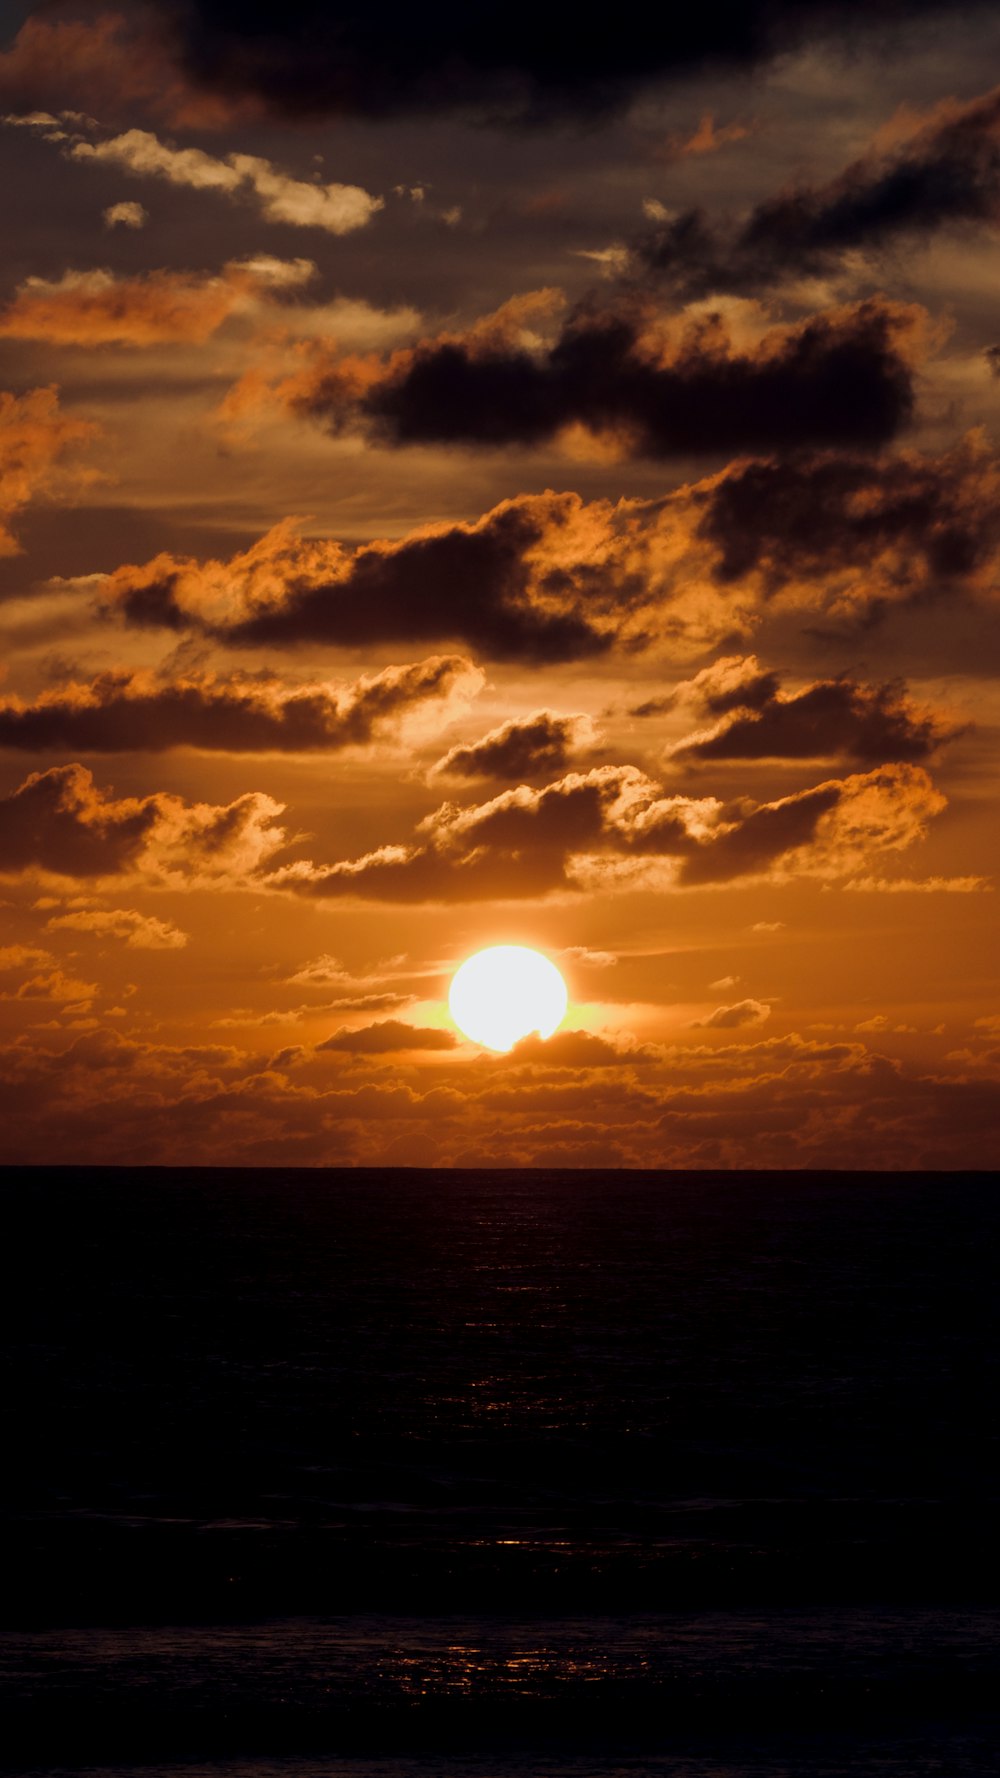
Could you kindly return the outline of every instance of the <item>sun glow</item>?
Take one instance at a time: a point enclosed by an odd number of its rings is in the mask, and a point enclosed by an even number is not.
[[[527,947],[506,945],[489,947],[466,960],[456,972],[449,991],[449,1008],[454,1022],[466,1037],[495,1051],[507,1051],[521,1038],[537,1031],[543,1038],[551,1036],[565,1017],[568,997],[565,982],[555,965],[540,953]]]

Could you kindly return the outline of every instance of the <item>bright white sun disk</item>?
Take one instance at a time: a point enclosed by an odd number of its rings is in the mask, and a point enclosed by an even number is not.
[[[493,946],[474,955],[461,965],[452,980],[448,1003],[453,1020],[466,1037],[495,1051],[507,1051],[521,1038],[537,1031],[544,1038],[550,1036],[564,1019],[567,1008],[567,988],[557,967],[541,953],[524,946]]]

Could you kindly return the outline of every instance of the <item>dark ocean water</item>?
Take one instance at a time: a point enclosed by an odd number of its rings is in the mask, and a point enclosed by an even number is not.
[[[994,1548],[997,1495],[996,1190],[987,1175],[111,1171],[84,1169],[1,1174],[6,1347],[0,1759],[16,1771],[273,1778],[549,1777],[778,1778],[969,1778],[999,1771],[1000,1616]]]

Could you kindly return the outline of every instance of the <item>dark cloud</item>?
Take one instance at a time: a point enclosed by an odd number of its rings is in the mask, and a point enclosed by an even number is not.
[[[582,609],[581,587],[565,569],[558,583],[532,556],[581,506],[576,496],[547,495],[502,503],[477,522],[418,532],[400,542],[376,542],[349,552],[334,544],[293,544],[286,526],[279,526],[248,553],[228,564],[197,565],[164,555],[141,568],[122,568],[109,578],[106,597],[127,623],[139,627],[194,628],[239,646],[325,644],[355,646],[375,641],[404,643],[460,640],[493,658],[545,663],[587,658],[610,648],[614,632]],[[217,580],[227,586],[228,607],[221,614],[212,597]],[[282,586],[281,600],[274,598],[274,582]]]
[[[830,580],[848,570],[864,570],[869,589],[891,596],[892,587],[906,591],[923,580],[932,584],[972,577],[991,562],[1000,538],[997,467],[992,452],[975,436],[936,458],[905,452],[878,461],[851,455],[821,455],[786,461],[765,460],[734,464],[724,475],[693,494],[703,509],[696,531],[717,553],[716,575],[724,582],[736,582],[753,573],[761,576],[764,592],[777,592],[796,580]]]
[[[116,800],[102,795],[83,766],[69,765],[30,775],[21,786],[0,801],[0,870],[15,871],[34,865],[68,876],[92,877],[122,870],[137,861],[156,823],[159,809],[155,798]]]
[[[566,769],[580,737],[583,719],[575,715],[559,716],[548,710],[540,710],[523,719],[511,719],[473,743],[453,747],[434,767],[435,774],[467,779],[493,779],[504,782],[519,782]]]
[[[733,809],[737,819],[708,844],[690,853],[684,860],[680,879],[686,883],[724,882],[761,873],[779,860],[808,846],[815,838],[821,818],[836,809],[843,797],[843,786],[838,783],[831,783],[746,811]]]
[[[45,694],[31,705],[17,699],[0,704],[0,746],[37,751],[70,750],[86,752],[157,751],[180,746],[235,752],[328,751],[368,743],[419,707],[446,700],[463,688],[478,688],[482,676],[463,657],[436,657],[410,666],[389,668],[343,687],[323,683],[289,689],[271,678],[215,677],[165,679],[124,669],[105,672],[89,685],[71,685]]]
[[[634,249],[638,266],[665,276],[688,297],[765,287],[797,275],[823,272],[849,249],[878,249],[901,237],[927,235],[940,228],[978,222],[995,223],[1000,202],[1000,88],[963,104],[947,100],[921,125],[909,125],[906,135],[885,147],[876,147],[823,186],[798,186],[758,206],[734,234],[715,228],[701,211],[690,210],[662,222],[642,235]]]
[[[761,670],[755,656],[745,657],[726,657],[703,670],[692,683],[700,705],[706,712],[719,716],[736,709],[759,711],[772,703],[777,695],[780,684],[779,676],[772,670]]]
[[[141,798],[117,798],[112,791],[102,791],[82,764],[74,763],[31,774],[22,785],[0,799],[0,875],[36,868],[63,876],[88,879],[137,872],[161,882],[249,876],[282,846],[285,835],[272,824],[282,807],[261,793],[249,792],[227,805],[187,804],[180,798],[160,791]]]
[[[923,761],[959,731],[932,712],[915,707],[901,684],[864,685],[843,674],[834,679],[816,682],[790,694],[779,693],[776,675],[751,671],[746,680],[746,698],[738,685],[713,694],[710,681],[703,703],[710,712],[736,712],[718,730],[682,742],[674,751],[674,757],[691,760],[780,759],[846,759],[870,766],[888,761]]]
[[[989,444],[976,434],[936,457],[905,451],[877,456],[826,453],[743,460],[658,500],[585,500],[573,493],[526,494],[504,501],[475,521],[416,530],[400,540],[377,540],[352,549],[331,540],[301,539],[287,521],[229,560],[205,561],[169,554],[116,570],[104,581],[103,604],[132,626],[197,632],[240,647],[362,646],[369,643],[465,645],[488,659],[543,664],[597,657],[614,646],[645,646],[654,637],[677,637],[688,654],[714,646],[734,633],[728,593],[755,600],[789,594],[811,611],[866,618],[889,607],[957,588],[989,597],[995,591],[1000,540],[1000,472]],[[640,703],[632,714],[662,714],[670,702],[659,696]],[[705,584],[715,584],[724,596],[710,608],[703,597]],[[753,702],[744,685],[738,702]],[[771,695],[766,677],[758,695]]]
[[[503,7],[471,8],[452,0],[421,11],[395,4],[372,11],[351,0],[332,9],[322,0],[302,0],[293,7],[278,7],[273,0],[156,0],[156,10],[172,31],[178,59],[192,88],[239,101],[252,97],[278,116],[341,114],[377,118],[401,114],[459,111],[517,125],[592,120],[615,111],[665,77],[695,75],[709,68],[749,68],[816,37],[849,35],[943,10],[943,0],[913,0],[904,8],[895,0],[727,0],[711,8],[630,9],[597,30],[582,29],[559,8],[526,5],[524,0]]]
[[[343,1028],[315,1047],[320,1051],[345,1051],[357,1054],[373,1055],[403,1051],[441,1051],[454,1049],[458,1043],[455,1035],[450,1030],[428,1027],[413,1027],[402,1021],[389,1019],[355,1030]]]
[[[573,425],[612,439],[631,456],[648,458],[835,445],[878,445],[894,437],[910,419],[913,405],[911,355],[919,312],[878,297],[853,306],[823,313],[792,327],[774,329],[753,346],[736,347],[721,316],[699,317],[674,339],[664,340],[657,318],[643,307],[577,311],[543,351],[531,350],[510,333],[488,328],[428,341],[393,356],[378,373],[369,363],[318,364],[314,375],[295,377],[286,398],[294,411],[324,420],[336,430],[359,425],[390,445],[436,444],[489,447],[541,445]]]

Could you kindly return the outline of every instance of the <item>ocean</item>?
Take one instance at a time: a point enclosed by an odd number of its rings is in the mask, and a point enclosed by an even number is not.
[[[17,1773],[157,1778],[504,1778],[751,1778],[977,1778],[1000,1770],[1000,1607],[994,1550],[997,1496],[996,1191],[987,1174],[10,1169],[2,1175],[5,1352],[0,1764]]]

